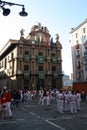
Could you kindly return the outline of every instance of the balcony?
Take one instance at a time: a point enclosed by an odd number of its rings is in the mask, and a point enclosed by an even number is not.
[[[81,65],[79,65],[78,64],[77,69],[81,69]]]
[[[29,70],[24,70],[24,77],[27,77],[25,78],[29,77]]]
[[[52,56],[52,63],[57,63],[57,58],[54,56]]]
[[[45,77],[45,72],[43,71],[39,71],[39,77],[40,79],[44,79]]]
[[[87,51],[85,51],[84,54],[84,56],[87,56]]]
[[[44,57],[41,55],[39,55],[38,58],[38,63],[44,63]]]
[[[24,61],[30,61],[30,56],[28,55],[24,55]]]
[[[54,71],[53,74],[54,78],[57,78],[58,76],[58,72]]]
[[[79,54],[75,56],[78,58],[80,58],[80,54]]]

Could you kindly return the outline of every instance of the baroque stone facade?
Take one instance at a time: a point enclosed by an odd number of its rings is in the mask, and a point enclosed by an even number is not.
[[[38,23],[38,25],[34,25],[31,29],[31,30],[27,38],[24,38],[24,31],[23,29],[20,31],[21,35],[19,40],[12,40],[11,38],[1,51],[0,54],[0,86],[3,87],[3,85],[7,85],[9,89],[22,89],[26,88],[31,89],[36,89],[38,90],[45,87],[50,88],[62,88],[62,76],[63,78],[62,71],[62,53],[61,55],[62,46],[60,42],[59,41],[59,36],[60,35],[56,34],[56,41],[54,44],[53,39],[49,33],[48,28],[46,27],[41,26],[41,23]]]

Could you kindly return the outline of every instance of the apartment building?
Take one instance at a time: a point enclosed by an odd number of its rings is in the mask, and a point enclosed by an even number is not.
[[[73,82],[86,82],[87,80],[87,19],[85,19],[81,24],[74,28],[71,28],[71,33],[70,31],[71,39],[72,48],[71,46],[72,53],[72,57],[73,69]]]
[[[20,38],[21,39],[17,40],[10,39],[0,52],[0,87],[3,87],[3,85],[7,85],[9,89],[25,89],[23,88],[32,89],[36,89],[38,90],[45,87],[52,88],[62,88],[62,46],[60,42],[59,41],[59,36],[60,35],[56,34],[56,42],[53,42],[53,39],[50,34],[48,28],[41,25],[41,23],[38,23],[38,25],[34,25],[31,29],[30,33],[28,34],[27,38],[24,38],[24,32],[23,28],[20,32]]]

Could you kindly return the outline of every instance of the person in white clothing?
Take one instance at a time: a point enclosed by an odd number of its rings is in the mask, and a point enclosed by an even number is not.
[[[72,93],[70,97],[70,110],[71,114],[72,114],[76,113],[77,115],[77,108],[76,103],[77,97],[74,91],[72,91]]]
[[[77,95],[76,93],[77,98],[77,102],[76,103],[77,107],[77,111],[80,111],[80,107],[81,97],[81,93],[80,95],[79,90],[77,90]]]
[[[64,111],[67,112],[71,109],[69,109],[70,107],[69,102],[69,98],[68,93],[67,91],[64,95]]]
[[[50,92],[48,91],[46,91],[46,105],[49,106],[50,104]]]
[[[56,97],[57,99],[57,112],[62,113],[63,113],[63,98],[64,100],[63,96],[62,91],[61,89],[59,93],[58,92]]]

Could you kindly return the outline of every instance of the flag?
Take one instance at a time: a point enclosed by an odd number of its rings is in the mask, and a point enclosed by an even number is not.
[[[53,51],[53,37],[52,37],[50,42],[50,46]]]
[[[49,37],[46,37],[46,45],[49,49]]]

